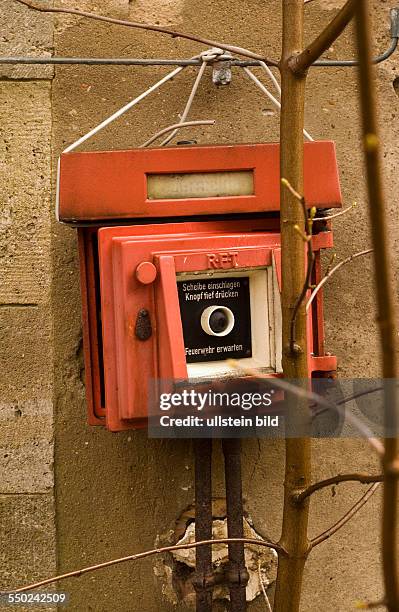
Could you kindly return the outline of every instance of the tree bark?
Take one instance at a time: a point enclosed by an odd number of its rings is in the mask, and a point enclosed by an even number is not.
[[[357,0],[355,13],[357,50],[359,62],[359,76],[363,139],[366,166],[370,216],[374,258],[375,280],[377,295],[377,320],[379,324],[384,385],[385,453],[382,460],[384,479],[382,525],[382,555],[386,605],[389,612],[399,612],[399,595],[397,545],[398,499],[397,430],[397,378],[396,333],[393,291],[390,272],[392,265],[389,256],[388,234],[380,164],[380,145],[377,130],[376,107],[376,94],[372,70],[371,51],[371,29],[369,21],[367,0]]]
[[[296,506],[292,501],[293,492],[308,486],[310,482],[310,438],[286,438],[285,491],[281,542],[288,555],[280,555],[274,608],[275,612],[293,612],[299,610],[303,571],[309,549],[307,534],[308,518],[308,500]],[[294,226],[304,227],[303,209],[291,191],[281,184],[282,289],[283,343],[283,369],[285,378],[305,380],[308,376],[307,361],[306,318],[305,305],[301,305],[297,313],[295,331],[295,351],[290,350],[290,326],[293,312],[305,281],[305,244],[300,235],[295,231]],[[303,49],[303,0],[283,0],[283,53],[280,66],[282,85],[282,100],[280,133],[281,161],[281,177],[287,179],[297,192],[303,194],[303,142],[305,79],[303,74],[295,75],[289,65],[289,59]],[[298,399],[295,413],[302,417],[307,410],[306,401]]]
[[[357,0],[348,0],[346,3],[333,19],[313,42],[304,49],[299,55],[292,59],[291,64],[291,68],[296,74],[303,73],[325,52],[340,35],[353,17]]]

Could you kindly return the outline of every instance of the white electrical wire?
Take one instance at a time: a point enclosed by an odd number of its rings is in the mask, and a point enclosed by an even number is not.
[[[254,83],[258,86],[258,88],[262,90],[266,95],[279,110],[281,109],[281,105],[280,101],[275,98],[265,86],[247,67],[243,67],[243,69]],[[304,129],[303,133],[306,139],[310,141],[314,141],[313,137]]]
[[[195,126],[200,125],[214,125],[216,120],[192,120],[194,121],[181,122],[172,125],[162,129],[141,145],[137,148],[146,148],[162,135],[173,130],[177,131],[182,128]]]
[[[69,153],[95,135],[122,115],[158,88],[181,72],[186,67],[182,66],[172,71],[141,94],[123,107],[114,113],[83,136],[63,150],[62,153]],[[60,172],[60,158],[59,156],[57,164],[56,204],[56,218],[59,222],[59,204]]]
[[[259,65],[264,69],[272,81],[276,88],[279,94],[279,97],[281,97],[281,88],[279,83],[277,79],[270,68],[265,62],[261,61],[259,61]]]
[[[180,118],[179,123],[185,123],[191,107],[193,101],[198,88],[206,67],[207,63],[203,61],[200,68],[198,72],[193,86],[185,108]],[[170,142],[178,132],[178,128],[170,134],[161,142],[160,146],[164,146]]]
[[[179,66],[145,91],[106,119],[69,146],[64,149],[61,153],[68,153],[74,150],[95,135],[129,110],[154,91],[183,71],[186,66]],[[214,48],[204,52],[199,56],[195,56],[190,59],[195,59],[201,57],[203,61],[201,65],[185,108],[180,118],[179,125],[185,123],[197,90],[208,62],[218,56],[222,50]],[[248,68],[244,66],[244,70],[250,78],[280,111],[281,104]],[[265,62],[259,60],[259,65],[265,70],[278,92],[279,96],[281,95],[281,88],[275,76]],[[56,216],[58,222],[59,220],[59,195],[60,173],[60,156],[57,165],[56,207]],[[177,133],[179,128],[177,128],[160,144],[164,147]],[[306,130],[303,130],[304,136],[310,141],[314,140]]]
[[[179,123],[185,123],[194,99],[208,62],[215,59],[224,52],[220,49],[212,48],[201,53],[202,64],[194,82],[192,89],[185,108],[180,118]],[[165,138],[161,143],[160,146],[164,146],[170,142],[175,136],[178,132],[178,128]]]
[[[260,80],[246,67],[243,68],[250,78],[266,95],[278,109],[281,109],[281,105],[280,101],[276,99]]]
[[[181,72],[185,67],[178,67],[178,68],[169,73],[159,81],[153,85],[133,100],[117,111],[102,122],[75,142],[67,147],[62,153],[68,153],[75,149],[114,121],[158,88]]]

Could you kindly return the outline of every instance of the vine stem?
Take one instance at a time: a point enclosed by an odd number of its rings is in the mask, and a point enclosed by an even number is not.
[[[78,577],[84,574],[117,564],[134,561],[151,556],[168,552],[218,544],[227,544],[230,542],[242,542],[245,544],[255,545],[270,548],[282,555],[286,554],[283,548],[277,543],[266,541],[261,539],[249,538],[225,538],[221,539],[215,539],[205,540],[183,544],[174,545],[153,549],[139,553],[115,559],[91,566],[86,567],[56,576],[25,586],[13,590],[12,592],[24,592],[73,577]]]

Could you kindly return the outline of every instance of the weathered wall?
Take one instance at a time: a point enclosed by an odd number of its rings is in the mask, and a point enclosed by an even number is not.
[[[191,443],[148,440],[143,432],[112,434],[86,426],[82,360],[78,266],[75,232],[53,222],[49,193],[50,167],[62,149],[166,73],[166,68],[111,68],[59,67],[51,84],[51,72],[10,70],[0,87],[2,157],[8,162],[3,181],[0,223],[1,288],[2,348],[2,412],[4,416],[6,477],[0,486],[5,513],[2,523],[8,542],[6,583],[13,584],[53,572],[55,555],[52,500],[51,441],[55,433],[55,487],[58,570],[63,571],[153,547],[159,535],[170,530],[181,511],[193,501]],[[355,71],[329,68],[313,70],[308,82],[306,126],[315,138],[331,138],[336,140],[345,202],[358,201],[358,208],[336,222],[336,249],[340,257],[367,247],[369,239],[358,128]],[[377,599],[381,594],[378,548],[378,498],[377,494],[349,525],[313,552],[306,571],[303,611],[345,611],[359,598]],[[110,14],[157,21],[237,44],[277,57],[279,53],[281,14],[279,0],[219,3],[190,0],[114,0],[105,4]],[[51,21],[41,15],[44,31],[39,44],[36,15],[3,0],[8,28],[14,8],[27,27],[11,30],[8,45],[18,45],[21,38],[32,42],[16,51],[52,50],[58,55],[130,55],[134,57],[187,57],[198,52],[200,45],[149,33],[63,16]],[[379,373],[371,268],[368,260],[360,259],[331,281],[326,292],[328,348],[339,356],[341,376],[370,376]],[[278,116],[273,107],[237,70],[230,88],[216,91],[209,78],[201,85],[191,116],[217,119],[216,127],[192,130],[199,142],[258,142],[278,139]],[[154,575],[154,559],[117,566],[63,584],[71,594],[70,610],[139,610],[145,612],[174,609],[162,596],[162,586]],[[276,538],[279,534],[282,494],[283,446],[276,442],[249,440],[244,442],[244,496],[257,531]],[[134,147],[162,127],[175,121],[187,98],[195,72],[191,68],[87,144],[87,149]],[[381,122],[392,233],[397,238],[395,162],[398,154],[397,97],[391,84],[397,72],[397,55],[378,68]],[[374,461],[367,446],[361,441],[342,440],[315,443],[314,478],[346,470],[373,470]],[[316,496],[312,504],[311,536],[323,531],[352,505],[362,490],[360,486],[341,486],[336,495],[330,490]],[[308,40],[330,19],[339,1],[318,0],[306,7]],[[374,1],[376,42],[381,49],[387,44],[388,9],[396,3]],[[348,57],[352,51],[350,31],[331,50],[331,57]],[[101,3],[91,0],[65,1],[63,6],[105,10]],[[220,451],[215,455],[215,496],[223,493]],[[50,306],[50,239],[52,243],[52,301]],[[251,610],[265,609],[262,599],[251,605]],[[52,429],[52,396],[55,401],[55,423]]]
[[[55,554],[53,452],[54,429],[53,414],[53,356],[51,302],[51,134],[52,122],[51,99],[51,70],[31,68],[11,69],[0,67],[0,78],[0,258],[0,495],[1,587],[10,587],[55,572]],[[2,0],[0,4],[0,53],[36,53],[50,50],[52,43],[52,20],[29,15],[12,3]]]

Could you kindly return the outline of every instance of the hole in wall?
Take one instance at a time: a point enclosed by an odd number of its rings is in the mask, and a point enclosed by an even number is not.
[[[175,604],[184,603],[187,609],[195,610],[195,592],[191,582],[195,569],[195,548],[183,550],[174,551],[163,560],[158,560],[154,571],[162,583],[162,593],[170,602]],[[262,584],[268,598],[272,601],[273,588],[276,577],[277,565],[277,556],[275,552],[267,548],[247,545],[245,549],[246,566],[250,576],[246,591],[247,601],[251,601],[259,596],[264,597]],[[228,559],[227,545],[221,544],[212,546],[213,569],[220,579],[213,592],[213,598],[218,610],[227,610],[229,603],[229,590],[223,576]],[[157,545],[174,543],[183,544],[195,541],[195,511],[192,504],[181,514],[177,520],[175,529],[163,535]],[[213,539],[222,539],[227,537],[227,525],[225,499],[219,498],[213,500]],[[246,513],[244,520],[244,537],[264,539],[264,537],[257,532],[249,515]]]
[[[399,76],[397,76],[393,81],[393,87],[396,94],[397,95],[399,96]]]

